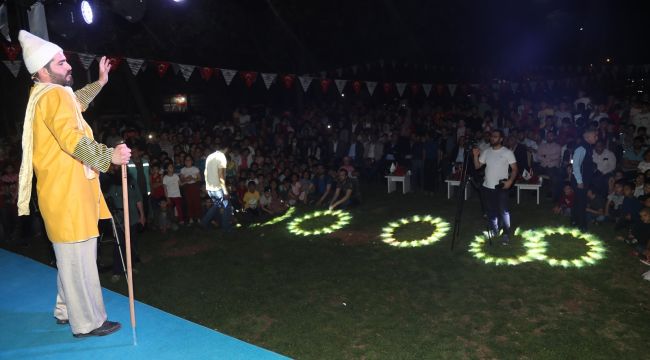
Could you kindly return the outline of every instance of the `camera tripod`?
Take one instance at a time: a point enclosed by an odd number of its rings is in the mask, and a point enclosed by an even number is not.
[[[491,246],[493,237],[497,235],[492,233],[490,224],[487,218],[484,217],[486,207],[484,201],[483,193],[481,190],[481,184],[477,184],[472,174],[476,170],[468,171],[469,166],[475,167],[472,159],[471,161],[473,147],[470,143],[464,150],[462,167],[459,186],[456,196],[457,196],[457,211],[454,220],[454,225],[451,244],[451,250],[453,251],[455,244],[459,237],[465,200],[465,193],[468,183],[478,192],[480,201],[482,216],[486,222],[487,236],[490,247]]]

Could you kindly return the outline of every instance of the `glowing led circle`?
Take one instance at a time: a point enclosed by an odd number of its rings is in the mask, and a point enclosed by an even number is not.
[[[291,233],[304,236],[315,235],[328,234],[340,229],[349,224],[351,217],[350,213],[340,210],[328,210],[324,211],[317,211],[292,220],[288,225],[288,229]],[[337,221],[333,225],[314,230],[305,230],[300,226],[304,221],[324,216],[332,216],[337,217]]]
[[[94,16],[92,7],[91,7],[90,3],[86,0],[85,0],[81,2],[81,13],[84,21],[89,25],[93,23]]]
[[[520,256],[514,257],[495,257],[488,254],[483,250],[488,237],[487,232],[476,236],[474,240],[469,247],[469,252],[472,253],[475,258],[487,264],[504,265],[517,265],[535,260],[544,260],[546,256],[545,253],[546,249],[545,244],[539,237],[532,236],[532,230],[528,230],[521,233],[522,237],[526,240],[523,245],[526,249],[526,253]],[[520,236],[519,229],[516,229],[514,234]]]
[[[534,241],[543,245],[544,251],[549,244],[543,239],[550,235],[556,234],[565,235],[569,235],[575,238],[584,240],[589,249],[586,254],[574,259],[558,259],[547,256],[545,252],[541,253],[539,260],[545,261],[552,266],[560,266],[566,268],[573,267],[580,268],[589,265],[593,265],[605,257],[605,248],[603,242],[593,235],[588,233],[584,233],[575,228],[559,227],[547,227],[537,230],[528,231],[522,235],[528,241]]]
[[[290,207],[285,213],[285,214],[278,216],[264,223],[258,224],[252,224],[251,227],[266,226],[274,225],[275,224],[283,221],[287,219],[292,216],[295,211],[295,207]]]
[[[415,247],[428,245],[438,241],[447,234],[450,226],[449,224],[438,217],[434,218],[428,215],[426,216],[420,216],[416,215],[410,218],[405,218],[389,223],[387,227],[384,227],[381,236],[383,241],[391,246],[402,247]],[[409,223],[428,223],[434,226],[435,228],[431,235],[424,239],[408,241],[400,241],[394,237],[395,230]]]

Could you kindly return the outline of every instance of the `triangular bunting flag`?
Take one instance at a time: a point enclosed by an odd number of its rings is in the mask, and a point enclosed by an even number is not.
[[[171,66],[174,73],[174,75],[176,75],[180,72],[180,68],[179,64],[175,63],[171,63]]]
[[[275,79],[276,79],[277,75],[278,74],[272,73],[261,73],[262,78],[266,88],[268,90]]]
[[[304,92],[307,92],[311,83],[313,79],[313,77],[309,76],[300,76],[298,77]]]
[[[16,78],[19,72],[22,65],[22,61],[18,60],[14,61],[7,60],[3,60],[3,62],[9,70],[14,77]]]
[[[406,83],[396,83],[395,85],[397,89],[400,96],[401,98],[403,95],[404,91],[406,87]]]
[[[342,94],[344,89],[347,82],[347,80],[341,79],[335,79],[335,84],[340,94]]]
[[[233,79],[237,73],[237,70],[227,69],[221,69],[221,72],[225,81],[228,86],[230,85]]]
[[[156,70],[158,74],[161,78],[165,75],[168,70],[170,66],[170,64],[169,62],[161,61],[157,61],[155,62],[156,66]]]
[[[179,65],[180,71],[185,80],[185,81],[189,81],[189,77],[190,78],[194,71],[195,67],[194,65],[180,64]]]
[[[139,72],[142,67],[144,60],[142,59],[138,59],[126,58],[127,64],[129,67],[131,71],[133,76],[136,76]]]
[[[387,95],[391,92],[392,88],[392,84],[388,82],[384,82],[386,83],[383,83],[383,89],[386,95]]]
[[[377,82],[373,81],[367,81],[365,82],[370,95],[372,96],[373,95],[375,90],[377,86]]]
[[[78,58],[85,70],[88,70],[90,66],[97,56],[93,54],[78,53]]]
[[[456,92],[457,84],[448,84],[448,89],[451,96],[454,96],[455,90]]]
[[[432,84],[422,84],[423,89],[426,96],[427,97],[429,97],[430,93],[432,89]]]
[[[212,76],[214,72],[214,69],[210,67],[200,67],[199,70],[200,75],[203,80],[208,81]]]
[[[244,79],[245,85],[250,89],[256,80],[257,76],[257,72],[253,71],[244,71],[239,73],[241,74],[243,81]]]

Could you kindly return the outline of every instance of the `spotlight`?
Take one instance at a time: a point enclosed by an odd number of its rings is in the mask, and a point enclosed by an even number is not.
[[[89,2],[90,1],[83,0],[81,3],[81,11],[82,17],[85,23],[89,25],[93,23],[94,15],[94,13],[93,8]]]

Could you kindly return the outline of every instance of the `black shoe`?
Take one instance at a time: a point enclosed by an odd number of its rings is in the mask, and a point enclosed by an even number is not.
[[[117,331],[121,328],[121,324],[119,322],[105,321],[99,328],[95,329],[88,333],[84,334],[73,334],[73,336],[79,338],[83,337],[98,336],[103,336],[108,335]]]
[[[64,325],[69,324],[69,320],[65,319],[60,319],[56,318],[56,324],[59,325]]]

